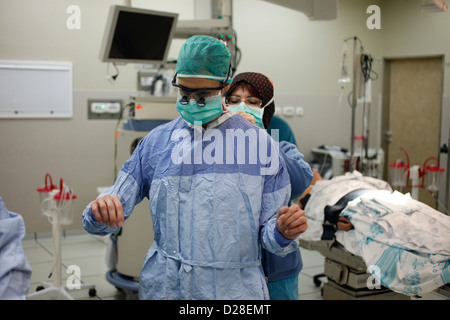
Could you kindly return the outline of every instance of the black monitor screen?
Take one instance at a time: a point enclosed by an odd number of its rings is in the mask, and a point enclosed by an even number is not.
[[[111,48],[108,54],[108,59],[145,60],[150,60],[161,61],[165,59],[165,54],[170,41],[174,18],[170,16],[165,16],[123,11],[119,11],[119,13],[111,44]]]

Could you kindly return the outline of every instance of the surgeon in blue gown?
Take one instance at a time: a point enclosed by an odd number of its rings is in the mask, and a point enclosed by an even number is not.
[[[144,299],[269,299],[268,291],[261,265],[261,247],[282,257],[298,248],[298,236],[307,229],[307,222],[303,211],[296,205],[288,207],[291,189],[287,169],[277,146],[266,132],[235,113],[228,112],[221,102],[229,78],[231,55],[223,42],[209,36],[195,36],[188,39],[180,50],[173,85],[178,88],[177,109],[181,116],[153,130],[141,140],[131,157],[123,166],[114,185],[87,206],[83,214],[83,225],[88,232],[101,235],[117,232],[132,212],[134,206],[147,196],[149,200],[155,239],[145,258],[139,280],[139,298]]]

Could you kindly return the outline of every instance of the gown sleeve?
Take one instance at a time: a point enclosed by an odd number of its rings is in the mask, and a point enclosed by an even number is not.
[[[130,158],[123,166],[117,177],[115,184],[103,192],[99,197],[106,195],[117,195],[119,198],[122,204],[124,212],[124,220],[126,221],[131,214],[135,206],[142,201],[143,198],[148,195],[149,187],[151,180],[148,178],[152,176],[152,171],[151,167],[147,167],[145,171],[142,168],[141,158],[145,156],[144,147],[144,138],[140,142]],[[113,228],[104,224],[97,222],[91,211],[91,202],[84,211],[82,220],[85,230],[92,234],[101,235],[106,235],[120,231],[120,227]]]
[[[289,241],[276,231],[276,215],[281,207],[289,205],[291,190],[289,175],[284,160],[275,143],[272,143],[276,156],[272,157],[270,166],[274,166],[274,161],[278,163],[278,169],[270,175],[267,175],[265,179],[260,219],[260,239],[262,247],[270,252],[280,256],[284,256],[294,251],[298,248],[298,240]]]
[[[291,186],[291,200],[296,199],[303,194],[310,184],[313,177],[313,173],[308,163],[303,160],[303,156],[295,145],[289,142],[285,141],[280,141],[279,145],[281,153],[286,164],[289,175]]]

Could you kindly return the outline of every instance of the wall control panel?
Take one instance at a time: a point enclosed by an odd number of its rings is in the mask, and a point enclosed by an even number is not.
[[[103,99],[105,100],[97,99],[99,100],[89,99],[88,102],[88,119],[119,119],[122,105],[122,100],[117,100]]]

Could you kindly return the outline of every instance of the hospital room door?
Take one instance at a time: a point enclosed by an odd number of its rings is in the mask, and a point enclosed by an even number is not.
[[[404,148],[409,156],[410,166],[417,165],[421,167],[429,157],[439,157],[440,132],[443,85],[443,56],[436,57],[394,59],[385,59],[385,64],[383,98],[383,116],[382,127],[383,137],[382,141],[386,157],[384,172],[384,178],[391,182],[390,173],[388,169],[389,165],[399,159],[407,161],[405,155],[400,148]],[[421,188],[419,192],[419,200],[436,209],[436,202],[425,189]],[[410,192],[410,188],[403,188],[402,193]],[[437,162],[429,162],[430,165]]]

